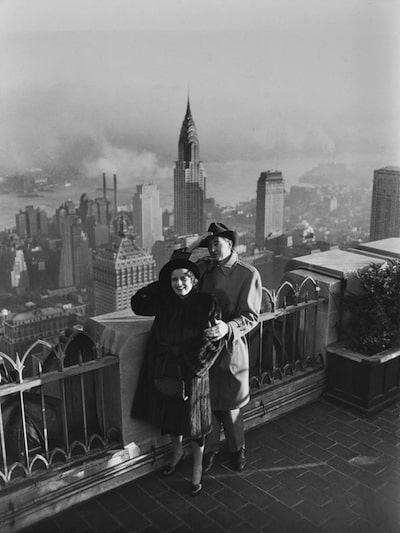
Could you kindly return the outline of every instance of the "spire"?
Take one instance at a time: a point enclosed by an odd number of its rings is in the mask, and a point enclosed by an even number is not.
[[[182,160],[189,161],[192,159],[191,152],[192,145],[195,145],[198,149],[199,141],[196,128],[193,117],[191,112],[189,95],[188,97],[186,112],[181,128],[178,146],[179,146],[179,159]]]
[[[189,93],[188,95],[187,102],[187,106],[185,118],[186,120],[189,116],[190,117],[192,118],[190,106],[190,102]]]

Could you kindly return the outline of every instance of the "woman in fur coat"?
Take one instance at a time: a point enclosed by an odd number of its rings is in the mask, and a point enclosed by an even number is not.
[[[211,410],[208,371],[222,349],[223,341],[212,342],[205,337],[204,330],[213,325],[220,315],[216,301],[212,295],[199,292],[196,287],[199,277],[198,267],[187,259],[175,259],[166,264],[160,272],[159,280],[138,291],[132,298],[131,305],[134,312],[138,315],[155,316],[132,410],[132,417],[149,421],[161,428],[162,433],[170,434],[173,447],[173,455],[170,464],[162,473],[166,476],[172,475],[185,455],[182,445],[183,436],[191,438],[193,465],[191,491],[194,496],[201,490],[202,463],[205,437],[211,430]]]

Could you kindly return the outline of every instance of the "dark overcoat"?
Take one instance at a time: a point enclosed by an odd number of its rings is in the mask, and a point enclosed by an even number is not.
[[[184,435],[197,440],[211,431],[211,416],[209,370],[222,348],[222,341],[214,343],[204,337],[204,330],[214,323],[215,319],[220,317],[216,300],[212,295],[199,292],[194,288],[186,298],[181,299],[169,288],[159,282],[155,282],[140,290],[132,297],[131,306],[137,315],[155,316],[150,335],[132,408],[132,416],[152,423],[161,428],[162,432],[174,435]],[[187,401],[169,397],[158,392],[154,385],[154,379],[162,376],[179,377],[180,374],[185,381],[188,397]]]

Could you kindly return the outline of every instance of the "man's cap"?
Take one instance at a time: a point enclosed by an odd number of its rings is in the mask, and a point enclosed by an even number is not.
[[[199,246],[202,247],[208,247],[209,241],[215,237],[223,237],[228,239],[232,241],[234,248],[238,241],[238,237],[237,233],[231,230],[223,224],[219,222],[212,222],[209,227],[208,230],[211,234],[202,241]]]

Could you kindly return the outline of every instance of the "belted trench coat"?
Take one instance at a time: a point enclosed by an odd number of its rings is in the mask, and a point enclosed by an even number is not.
[[[212,409],[222,411],[236,409],[244,406],[249,400],[250,393],[249,382],[249,353],[246,335],[258,324],[262,295],[262,286],[259,272],[252,266],[240,260],[234,249],[227,262],[221,266],[212,261],[210,257],[202,258],[196,263],[200,271],[200,278],[199,289],[203,292],[214,294],[222,313],[222,320],[228,324],[228,333],[224,340],[224,346],[216,361],[210,370],[210,392]],[[189,253],[175,251],[173,257],[185,256],[190,257]]]

